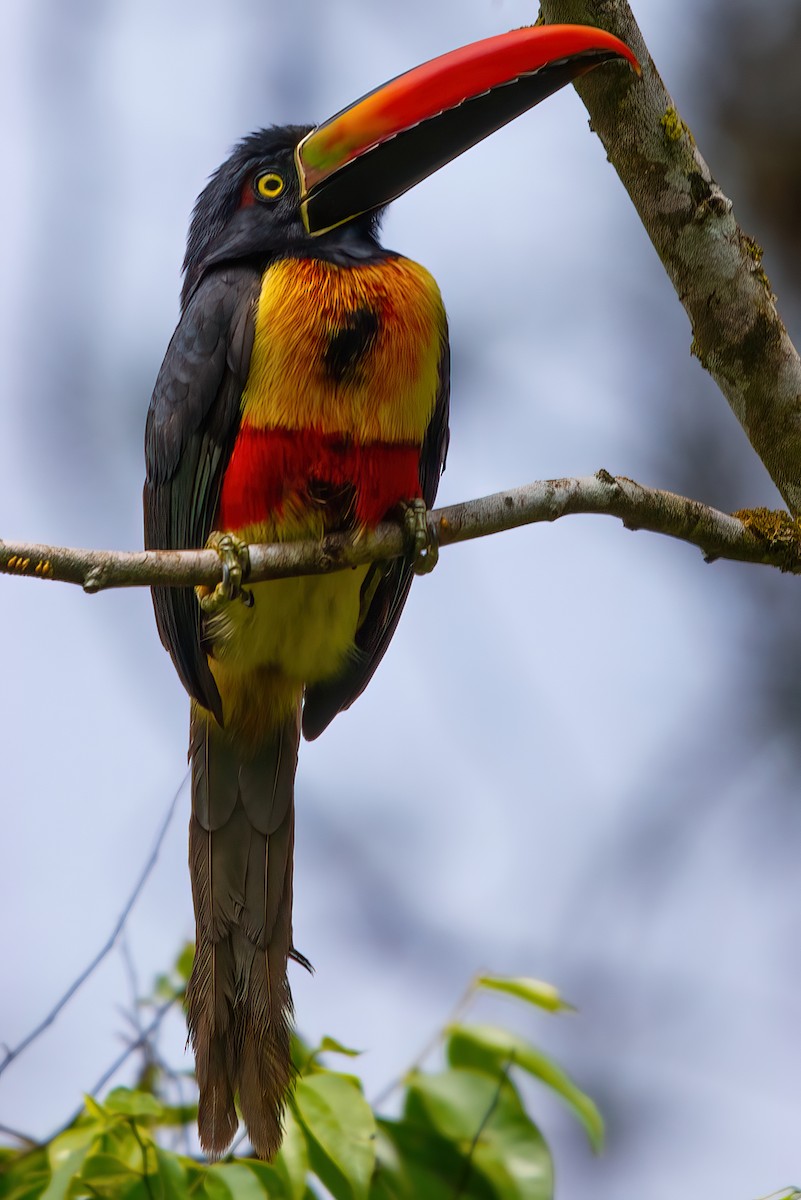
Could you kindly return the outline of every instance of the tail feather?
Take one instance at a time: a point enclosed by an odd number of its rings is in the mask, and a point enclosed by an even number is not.
[[[252,825],[262,834],[273,834],[283,825],[293,800],[299,729],[293,720],[279,727],[273,740],[259,747],[258,755],[250,760],[240,763],[238,773],[239,793],[243,806]]]
[[[232,746],[220,735],[213,739],[209,737],[208,719],[201,716],[193,704],[190,726],[190,743],[189,754],[191,762],[193,813],[204,829],[213,831],[225,825],[229,819],[237,802],[239,788],[238,783],[239,761]]]
[[[234,1101],[234,1095],[228,1064],[230,1056],[229,1037],[213,1030],[201,1015],[192,1036],[196,1057],[196,1071],[200,1094],[198,1113],[198,1127],[201,1144],[210,1153],[216,1156],[222,1154],[235,1137],[239,1123]]]
[[[261,1156],[272,1157],[280,1145],[282,1134],[281,1121],[284,1097],[292,1076],[290,1044],[292,1002],[286,975],[286,961],[279,962],[279,955],[269,951],[254,957],[249,985],[247,1010],[261,1014],[261,1018],[244,1020],[241,1026],[241,1051],[237,1081],[241,1109],[253,1147]],[[270,1015],[268,1022],[262,1017],[267,1011]]]
[[[284,1097],[291,1079],[290,1038],[292,1004],[286,971],[292,944],[292,859],[294,828],[294,781],[299,733],[299,712],[288,718],[256,752],[243,751],[204,713],[194,710],[190,738],[193,786],[193,810],[190,826],[190,863],[196,919],[196,957],[187,995],[189,1032],[195,1052],[200,1096],[198,1124],[201,1144],[212,1156],[225,1152],[237,1129],[236,1093],[254,1150],[262,1157],[271,1158],[280,1146]]]

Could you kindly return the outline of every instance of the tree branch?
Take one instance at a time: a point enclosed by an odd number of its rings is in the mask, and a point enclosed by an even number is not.
[[[590,477],[536,482],[519,488],[430,512],[430,529],[441,547],[532,524],[553,521],[572,514],[597,514],[618,517],[628,529],[654,531],[698,546],[708,561],[721,558],[773,566],[785,572],[801,573],[801,529],[785,511],[749,510],[730,516],[691,499],[645,486],[602,470]],[[124,552],[81,550],[40,545],[0,542],[0,572],[78,584],[90,593],[113,587],[215,585],[222,576],[220,559],[214,550]],[[331,534],[322,540],[250,547],[249,583],[307,574],[319,574],[401,556],[408,550],[402,525],[388,522],[360,535]]]
[[[717,382],[793,514],[801,513],[801,361],[778,314],[769,281],[761,265],[762,249],[738,227],[731,202],[717,185],[657,71],[626,0],[541,0],[541,17],[548,22],[566,22],[598,25],[619,36],[633,49],[643,67],[642,81],[629,72],[605,65],[574,84],[611,161],[625,187],[689,317],[693,332],[692,351]]]

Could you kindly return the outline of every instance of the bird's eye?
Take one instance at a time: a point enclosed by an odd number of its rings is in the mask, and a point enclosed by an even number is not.
[[[256,177],[255,184],[255,190],[258,197],[265,200],[274,200],[278,198],[284,190],[285,184],[282,176],[275,172],[265,172]]]

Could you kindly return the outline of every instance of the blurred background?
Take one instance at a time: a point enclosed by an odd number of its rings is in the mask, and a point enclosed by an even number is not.
[[[609,1124],[608,1150],[595,1160],[569,1116],[536,1091],[531,1106],[555,1150],[558,1196],[756,1196],[801,1178],[798,1087],[801,646],[798,579],[732,563],[707,566],[692,548],[590,516],[510,533],[446,551],[435,574],[417,582],[396,638],[366,696],[316,743],[300,749],[294,938],[318,972],[292,974],[299,1029],[310,1039],[327,1032],[361,1049],[368,1096],[404,1071],[479,968],[552,980],[581,1012],[542,1021],[487,1003],[483,1016],[512,1022],[561,1060],[600,1104]],[[239,135],[268,122],[320,120],[381,81],[456,45],[534,20],[537,9],[525,0],[407,0],[400,6],[318,1],[1,0],[2,268],[0,275],[0,537],[81,546],[135,548],[141,544],[142,430],[151,387],[175,322],[184,233],[196,193]],[[452,447],[439,498],[447,504],[532,480],[608,469],[730,509],[780,501],[723,398],[689,353],[690,325],[571,88],[450,165],[391,207],[383,241],[433,270],[450,314],[454,361]],[[0,577],[3,829],[0,841],[0,1040],[12,1047],[40,1020],[105,939],[136,880],[186,767],[187,701],[158,640],[145,591],[87,597],[74,588]],[[794,0],[635,0],[634,9],[664,79],[745,228],[765,247],[765,266],[796,341],[801,313],[801,16]],[[115,951],[49,1030],[0,1077],[0,1123],[42,1137],[66,1119],[123,1045],[134,991],[146,991],[193,930],[184,838],[189,799],[185,789],[154,873],[127,927],[127,957]],[[178,1017],[161,1029],[160,1051],[176,1068],[191,1066]]]

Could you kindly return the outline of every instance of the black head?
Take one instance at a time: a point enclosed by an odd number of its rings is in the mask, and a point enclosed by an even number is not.
[[[244,138],[212,176],[197,200],[190,225],[184,262],[183,305],[208,269],[228,262],[247,261],[263,266],[278,258],[294,256],[336,257],[347,256],[359,258],[378,250],[376,236],[380,212],[363,215],[327,235],[313,236],[306,231],[300,212],[300,184],[294,156],[297,144],[314,127],[298,125],[261,129]]]
[[[198,199],[190,228],[184,267],[183,305],[207,270],[224,263],[249,261],[262,268],[277,258],[302,255],[345,262],[384,255],[375,238],[381,207],[477,142],[586,71],[613,58],[625,58],[639,72],[634,54],[614,36],[591,27],[550,25],[515,30],[451,52],[391,80],[318,127],[290,126],[261,130],[244,139],[214,175]]]

